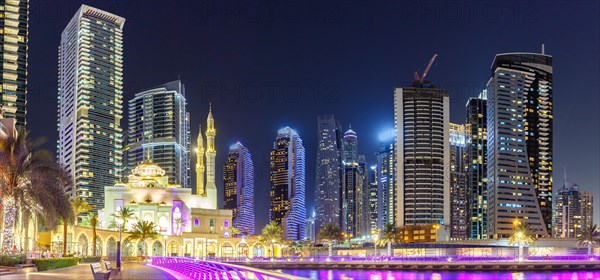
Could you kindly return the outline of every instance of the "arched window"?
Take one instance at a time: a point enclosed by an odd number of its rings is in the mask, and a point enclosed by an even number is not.
[[[229,221],[228,220],[224,220],[224,226],[225,228],[229,228]]]
[[[200,227],[200,221],[198,217],[195,217],[194,220],[194,226],[198,227],[199,225]]]
[[[209,225],[212,229],[215,225],[214,219],[210,219]]]

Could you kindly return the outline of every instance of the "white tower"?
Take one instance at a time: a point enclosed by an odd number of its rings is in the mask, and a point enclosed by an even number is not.
[[[199,126],[199,131],[197,139],[196,158],[197,158],[196,169],[196,195],[206,196],[206,191],[204,182],[205,170],[204,159],[205,151],[204,146],[201,126]]]
[[[215,159],[216,155],[215,142],[216,130],[214,124],[214,119],[212,113],[212,109],[209,104],[209,113],[207,118],[207,122],[206,137],[207,143],[205,155],[206,155],[206,179],[205,196],[207,196],[209,202],[213,209],[216,209],[217,205],[217,193],[215,181]]]

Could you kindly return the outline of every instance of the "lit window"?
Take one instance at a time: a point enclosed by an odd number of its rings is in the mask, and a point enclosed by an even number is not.
[[[194,220],[194,226],[198,227],[200,225],[200,221],[199,218],[196,217]]]

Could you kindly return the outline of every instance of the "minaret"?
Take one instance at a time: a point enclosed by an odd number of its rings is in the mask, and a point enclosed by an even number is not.
[[[215,142],[216,130],[214,124],[214,119],[212,113],[212,107],[213,106],[209,105],[209,113],[207,118],[206,141],[207,139],[206,158],[206,194],[211,205],[214,210],[217,206],[217,193],[215,181],[215,159],[216,155]]]
[[[197,138],[197,144],[196,155],[197,159],[196,168],[196,194],[204,196],[206,195],[206,191],[204,183],[205,170],[204,159],[205,152],[202,133],[201,124],[199,127],[199,132]]]

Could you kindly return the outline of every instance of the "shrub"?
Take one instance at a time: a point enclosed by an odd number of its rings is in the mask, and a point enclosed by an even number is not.
[[[17,264],[22,264],[26,263],[26,255],[24,254],[9,254],[7,255],[0,255],[0,266],[13,266]]]
[[[85,263],[89,263],[100,262],[101,258],[100,256],[88,256],[86,257],[82,257],[80,261],[80,262]]]
[[[79,258],[50,258],[46,259],[37,259],[33,260],[33,263],[38,266],[38,271],[42,271],[55,269],[72,266],[77,265],[79,261]]]

